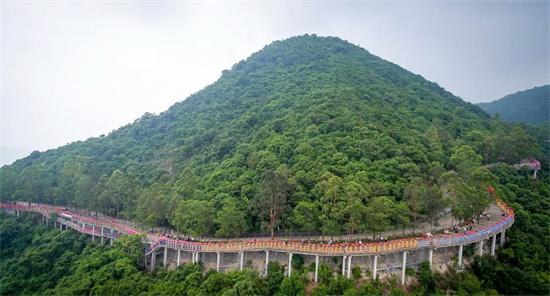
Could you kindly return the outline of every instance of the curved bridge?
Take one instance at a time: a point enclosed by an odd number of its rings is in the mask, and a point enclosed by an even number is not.
[[[407,253],[414,251],[428,251],[428,261],[432,264],[433,251],[442,248],[458,247],[458,266],[462,266],[462,254],[464,245],[475,243],[479,243],[479,254],[483,254],[483,240],[492,238],[490,253],[494,256],[497,234],[500,234],[500,243],[504,243],[506,229],[514,223],[514,211],[497,197],[495,207],[501,214],[493,213],[498,219],[484,226],[479,226],[465,232],[445,234],[440,234],[430,237],[417,237],[391,240],[383,242],[326,244],[322,243],[309,243],[293,241],[272,240],[224,241],[196,242],[168,238],[158,233],[148,233],[133,226],[127,221],[104,216],[94,217],[63,207],[25,202],[1,202],[0,207],[16,213],[23,212],[32,212],[41,214],[45,223],[54,213],[58,214],[55,224],[61,228],[71,228],[79,232],[91,235],[93,241],[97,237],[103,242],[104,238],[111,241],[122,235],[140,234],[145,236],[144,242],[149,246],[145,251],[146,258],[150,258],[151,271],[155,269],[157,250],[164,249],[164,266],[167,266],[167,258],[168,250],[177,251],[177,258],[176,265],[180,265],[182,252],[189,252],[193,263],[199,262],[201,254],[216,253],[216,269],[220,271],[220,258],[222,253],[231,253],[238,254],[240,258],[239,269],[243,269],[244,252],[265,252],[265,273],[268,265],[270,252],[288,253],[287,275],[291,274],[292,254],[298,254],[315,256],[315,269],[314,280],[317,281],[317,272],[319,264],[319,257],[342,257],[342,274],[350,277],[351,271],[351,261],[353,257],[372,256],[372,277],[377,278],[377,262],[379,256],[398,253],[402,253],[401,282],[405,283],[405,269],[407,265]]]

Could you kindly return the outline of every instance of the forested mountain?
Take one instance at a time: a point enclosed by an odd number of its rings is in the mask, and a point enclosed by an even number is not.
[[[477,105],[490,115],[500,114],[503,120],[511,122],[522,122],[532,124],[539,124],[544,123],[548,124],[550,121],[550,85],[544,85],[546,86],[535,87],[531,89],[517,92],[513,94],[510,94],[499,99],[488,103],[480,103]]]
[[[406,293],[424,295],[456,291],[458,295],[503,293],[510,294],[545,294],[550,280],[548,269],[549,180],[548,175],[548,128],[501,122],[499,118],[491,118],[478,107],[463,101],[434,83],[338,38],[305,35],[274,42],[224,72],[217,81],[158,115],[146,114],[132,123],[103,136],[82,141],[44,152],[36,152],[0,169],[0,194],[2,199],[26,200],[82,207],[112,215],[140,221],[148,225],[173,227],[187,235],[232,237],[261,232],[301,231],[328,234],[377,232],[390,228],[408,227],[421,220],[431,221],[445,208],[451,208],[453,216],[462,221],[476,215],[492,201],[485,189],[490,184],[516,211],[516,222],[508,235],[510,242],[499,254],[500,263],[490,258],[476,258],[470,272],[434,276],[425,265],[417,275],[419,285]],[[195,266],[186,266],[177,270],[147,274],[139,270],[139,240],[125,237],[110,250],[89,246],[78,236],[31,226],[2,215],[0,294],[72,295],[85,294],[218,295],[301,295],[308,283],[301,271],[284,281],[279,266],[270,266],[273,278],[262,279],[256,274],[244,271],[222,275],[211,272],[204,274]],[[395,283],[368,283],[330,277],[331,272],[326,270],[313,295],[353,295],[402,294]],[[535,180],[528,171],[517,171],[510,165],[530,156],[541,160],[542,169]]]
[[[430,219],[450,204],[457,219],[469,218],[490,202],[485,188],[493,176],[481,163],[504,162],[512,163],[529,156],[540,157],[542,153],[534,138],[520,126],[511,126],[490,118],[479,108],[456,97],[439,86],[339,38],[305,35],[274,42],[228,70],[214,83],[158,115],[146,114],[134,122],[109,134],[44,152],[36,152],[0,170],[2,199],[30,200],[96,209],[107,214],[138,220],[153,226],[170,226],[191,235],[238,236],[248,232],[295,230],[328,234],[384,230],[389,227],[404,227],[419,219]],[[459,200],[449,200],[454,192],[461,192]]]

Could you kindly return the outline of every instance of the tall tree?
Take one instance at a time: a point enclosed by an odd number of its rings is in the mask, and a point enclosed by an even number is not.
[[[346,201],[345,206],[342,211],[342,215],[344,219],[344,223],[347,229],[351,239],[355,231],[359,230],[362,225],[366,215],[366,207],[362,200],[362,189],[360,185],[352,181],[347,183],[345,189],[345,193]]]
[[[218,229],[215,234],[218,237],[238,237],[247,231],[248,227],[247,226],[245,207],[239,207],[239,203],[236,198],[230,197],[226,197],[222,202],[222,208],[217,212],[216,219],[213,221],[218,225]]]
[[[273,238],[275,229],[280,224],[280,219],[283,213],[288,210],[288,203],[287,203],[292,187],[288,180],[288,177],[279,172],[269,170],[264,173],[261,179],[255,202],[256,207],[264,221],[267,219],[267,227],[270,233]]]
[[[376,233],[382,231],[386,229],[389,223],[388,215],[390,214],[394,201],[392,197],[386,196],[380,196],[372,199],[367,206],[366,211],[366,229],[371,231],[374,237]]]
[[[417,219],[422,216],[421,214],[425,204],[425,197],[427,193],[427,188],[425,183],[419,178],[413,178],[409,184],[405,187],[404,194],[404,198],[405,202],[409,208],[413,222],[412,225],[414,235],[415,228],[417,224]]]
[[[293,211],[293,219],[294,223],[298,226],[301,231],[307,232],[308,238],[311,232],[315,231],[319,228],[320,222],[320,211],[318,203],[314,202],[306,201],[300,201],[296,206]]]
[[[330,173],[326,173],[321,177],[321,181],[316,185],[321,194],[321,198],[320,199],[322,207],[321,218],[323,233],[333,236],[341,232],[342,228],[341,222],[342,212],[345,206],[345,199],[344,184],[341,178]]]
[[[190,199],[192,200],[183,200],[179,202],[173,222],[177,230],[185,234],[202,237],[210,233],[214,224],[215,214],[213,203],[208,201],[196,200]]]

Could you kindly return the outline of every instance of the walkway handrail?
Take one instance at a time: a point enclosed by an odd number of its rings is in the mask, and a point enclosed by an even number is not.
[[[397,239],[381,242],[357,243],[352,242],[331,244],[276,240],[272,240],[224,241],[197,242],[179,239],[171,239],[157,233],[153,234],[148,234],[141,230],[133,228],[121,220],[109,217],[104,218],[84,216],[80,214],[63,207],[25,202],[0,202],[0,208],[18,211],[37,212],[48,218],[54,213],[60,214],[58,221],[82,233],[99,236],[97,228],[94,232],[94,227],[102,227],[115,230],[119,233],[126,234],[140,234],[145,235],[144,242],[150,246],[144,251],[147,254],[159,247],[166,247],[174,249],[195,252],[234,252],[271,250],[307,254],[332,255],[345,255],[349,254],[368,255],[391,253],[407,250],[456,246],[476,242],[501,232],[511,226],[514,221],[514,211],[497,196],[496,204],[504,214],[500,220],[493,224],[463,233],[439,234],[429,238],[418,237]],[[103,236],[111,238],[118,238],[110,233],[104,233]],[[92,228],[86,225],[94,225]]]

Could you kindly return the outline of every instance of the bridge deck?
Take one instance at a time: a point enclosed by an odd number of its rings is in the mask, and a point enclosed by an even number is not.
[[[446,234],[438,234],[431,237],[415,237],[376,242],[361,243],[351,242],[332,244],[277,240],[255,239],[228,241],[208,241],[196,242],[168,238],[159,233],[150,233],[132,226],[130,222],[105,216],[99,217],[88,216],[66,208],[42,204],[35,204],[26,202],[0,203],[0,208],[18,211],[37,212],[49,218],[54,212],[60,216],[57,221],[85,234],[117,239],[118,234],[140,234],[145,236],[144,240],[150,247],[146,250],[146,254],[159,247],[166,247],[178,250],[194,252],[227,252],[260,251],[270,250],[284,252],[325,256],[350,255],[368,255],[393,253],[405,250],[413,250],[425,248],[435,248],[461,245],[476,242],[501,232],[512,225],[514,218],[514,211],[501,201],[497,199],[495,204],[491,205],[488,211],[491,219],[481,218],[479,223],[475,225],[472,230]],[[101,233],[100,228],[109,230]]]

